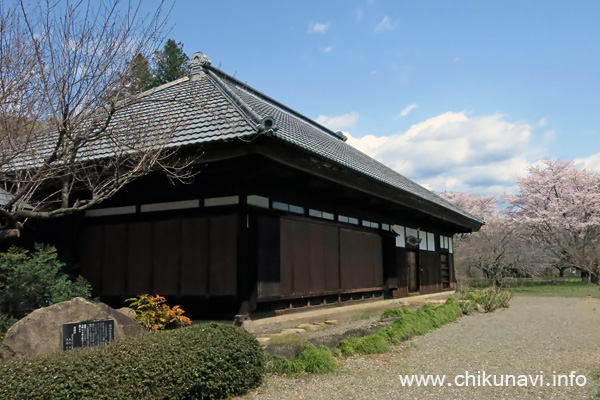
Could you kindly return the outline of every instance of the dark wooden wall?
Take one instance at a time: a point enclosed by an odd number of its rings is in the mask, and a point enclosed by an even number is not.
[[[325,294],[349,292],[363,289],[382,288],[384,283],[382,241],[379,234],[362,230],[345,229],[331,223],[265,215],[258,218],[258,279],[259,299],[265,300],[269,299],[304,296],[315,296]]]
[[[236,292],[237,240],[237,215],[221,215],[219,216],[196,216],[161,218],[144,221],[94,223],[85,227],[82,233],[81,264],[82,275],[88,279],[94,288],[94,295],[102,297],[119,297],[132,296],[144,293],[155,293],[166,296],[234,296]]]
[[[408,296],[407,248],[395,246],[395,236],[387,232],[367,230],[361,227],[351,228],[332,222],[289,216],[266,214],[257,216],[257,267],[258,271],[257,284],[259,302],[290,298],[316,296],[337,293],[350,293],[361,290],[382,289],[390,292],[395,297]],[[428,294],[456,288],[453,267],[453,255],[436,247],[437,251],[428,251],[416,249],[417,255],[419,288],[417,293]],[[450,288],[442,288],[441,257],[442,252],[447,254],[450,271]]]

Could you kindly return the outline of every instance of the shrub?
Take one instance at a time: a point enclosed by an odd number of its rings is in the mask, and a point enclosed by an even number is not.
[[[471,292],[469,293],[464,295],[462,299],[464,300],[471,301],[475,301],[475,303],[478,299],[478,296],[476,292]]]
[[[447,297],[445,304],[456,304],[458,303],[458,299],[455,297],[449,297],[448,299]]]
[[[342,356],[349,357],[358,354],[379,354],[387,352],[389,348],[389,345],[383,336],[373,334],[358,338],[351,338],[340,341],[338,348],[340,351]]]
[[[395,317],[400,317],[402,316],[410,313],[410,311],[408,308],[402,307],[404,308],[389,309],[383,312],[381,316],[381,319],[383,319]]]
[[[492,312],[500,308],[507,308],[512,297],[511,293],[507,291],[499,289],[496,287],[490,287],[492,288],[487,288],[476,293],[476,302],[482,307],[485,312]]]
[[[36,244],[35,251],[31,253],[21,248],[11,247],[6,253],[0,253],[0,313],[7,318],[19,319],[36,309],[77,297],[90,298],[91,290],[89,283],[80,277],[73,281],[64,271],[65,264],[58,259],[57,251],[55,247]]]
[[[68,399],[128,400],[199,399],[221,399],[244,393],[260,384],[264,370],[262,348],[253,336],[240,328],[212,323],[188,327],[158,334],[120,340],[103,347],[79,349],[28,360],[22,360],[0,363],[0,374],[2,381],[0,388],[0,398],[17,400]]]
[[[6,332],[13,324],[17,322],[17,319],[16,319],[12,317],[0,314],[0,344],[3,340],[4,336]]]
[[[147,328],[155,332],[163,330],[173,329],[190,325],[192,321],[183,315],[184,311],[177,305],[171,308],[166,304],[166,300],[163,296],[143,294],[135,298],[130,298],[126,300],[131,308],[136,312],[136,319]]]
[[[463,300],[458,302],[458,304],[461,309],[463,314],[466,315],[474,313],[478,311],[479,309],[478,305],[475,301],[471,300]]]
[[[302,353],[292,361],[279,358],[270,355],[267,360],[267,372],[278,374],[293,375],[305,372],[319,374],[334,372],[337,368],[337,362],[333,355],[331,350],[325,346],[317,348],[310,344],[304,347]]]
[[[297,361],[304,365],[304,370],[309,373],[320,374],[336,371],[337,367],[337,361],[333,356],[331,351],[328,347],[324,346],[317,348],[312,345],[308,345],[304,347],[303,352],[298,356]]]

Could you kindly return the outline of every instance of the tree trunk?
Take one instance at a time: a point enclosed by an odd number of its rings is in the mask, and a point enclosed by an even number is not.
[[[591,274],[591,283],[598,284],[600,284],[599,280],[599,276],[595,274]]]
[[[591,279],[590,273],[586,271],[581,270],[581,274],[582,282],[585,283],[590,283]]]
[[[559,277],[564,277],[564,271],[568,268],[566,267],[556,267],[559,271]]]

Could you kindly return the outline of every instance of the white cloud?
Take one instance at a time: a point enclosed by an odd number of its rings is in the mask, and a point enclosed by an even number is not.
[[[394,118],[399,118],[407,116],[412,110],[418,107],[418,104],[414,103],[407,106]]]
[[[541,127],[547,125],[548,119],[547,117],[543,117],[537,122],[536,126],[539,127]]]
[[[413,125],[408,130],[385,136],[367,136],[356,138],[347,133],[348,143],[384,163],[409,178],[434,191],[461,191],[482,194],[497,194],[514,191],[516,177],[525,173],[527,167],[533,162],[543,157],[544,144],[532,139],[532,125],[523,121],[510,122],[501,114],[477,116],[469,116],[464,112],[447,112]],[[597,162],[600,167],[600,153]]]
[[[589,169],[594,170],[600,172],[600,153],[596,153],[584,158],[578,158],[574,160],[574,162],[575,166],[586,169]]]
[[[308,27],[308,33],[326,33],[326,32],[329,28],[330,24],[328,23],[311,23]]]
[[[324,53],[328,53],[332,51],[333,51],[334,47],[335,46],[329,45],[331,46],[321,47],[319,50]]]
[[[388,16],[384,16],[384,17],[380,23],[375,27],[374,31],[376,32],[391,31],[395,30],[398,26],[398,24],[396,23],[392,23],[391,19]]]
[[[319,115],[315,121],[325,126],[334,131],[338,131],[342,129],[355,127],[359,116],[357,112],[349,112],[351,113],[331,117],[323,115]]]
[[[360,138],[354,138],[350,133],[343,131],[344,134],[347,138],[347,143],[360,150],[364,153],[374,158],[377,158],[377,153],[388,140],[390,138],[385,136],[379,137],[372,135],[367,135]]]
[[[361,21],[363,18],[364,14],[362,9],[358,8],[357,10],[356,8],[355,14],[357,21]]]

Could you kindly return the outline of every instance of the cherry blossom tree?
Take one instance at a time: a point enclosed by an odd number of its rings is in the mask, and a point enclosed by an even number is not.
[[[582,277],[587,280],[591,279],[596,282],[600,273],[600,174],[594,171],[576,168],[572,162],[563,162],[555,160],[545,160],[537,165],[532,165],[528,170],[528,175],[518,179],[519,192],[515,195],[504,195],[508,205],[507,211],[512,220],[524,226],[525,234],[534,240],[553,257],[557,265],[579,268],[582,272]]]
[[[479,270],[485,278],[494,280],[496,284],[501,285],[501,279],[510,276],[531,276],[537,274],[543,267],[545,258],[532,248],[531,242],[522,239],[518,233],[521,227],[512,220],[503,215],[498,206],[498,198],[492,195],[480,196],[468,193],[443,192],[441,196],[472,214],[485,220],[485,224],[480,231],[470,234],[459,235],[455,239],[455,264],[459,273],[461,272],[470,277],[474,276],[474,271]]]

